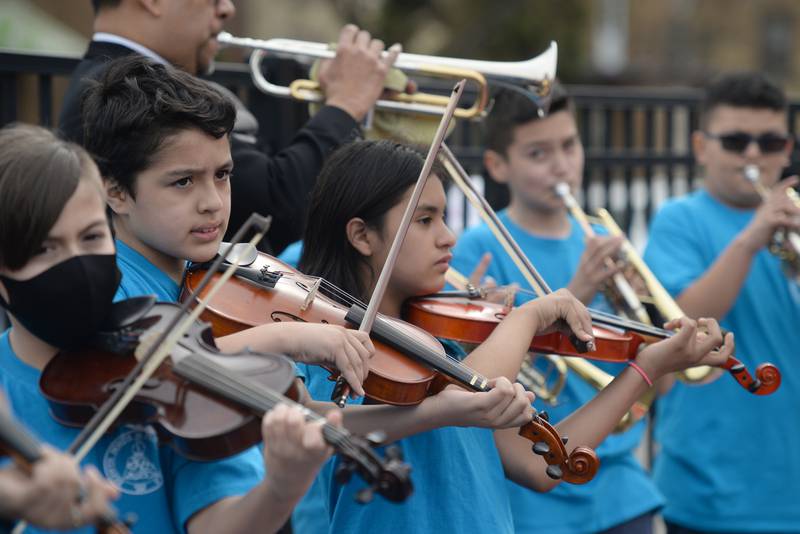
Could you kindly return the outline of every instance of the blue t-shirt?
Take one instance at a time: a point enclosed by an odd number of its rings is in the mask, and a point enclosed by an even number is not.
[[[595,449],[600,459],[600,469],[592,481],[583,485],[561,484],[548,493],[538,493],[508,481],[516,532],[584,533],[607,529],[662,506],[663,502],[659,493],[633,454],[644,433],[645,423],[641,421],[623,434],[611,434]],[[583,234],[577,222],[570,218],[572,232],[565,238],[547,238],[534,235],[515,224],[505,210],[499,213],[500,219],[550,287],[554,289],[566,287],[574,275],[585,247]],[[530,289],[526,281],[487,226],[482,224],[463,233],[454,250],[453,267],[465,275],[472,272],[486,251],[493,256],[487,272],[500,286],[516,282],[521,288]],[[570,375],[555,407],[537,401],[533,404],[540,410],[546,410],[554,422],[560,421],[594,397],[597,392],[583,380]],[[592,361],[594,365],[614,375],[625,369],[623,364]],[[592,307],[606,311],[611,308],[602,296],[598,295],[592,303]],[[517,294],[517,305],[533,297],[528,294]],[[543,510],[541,514],[532,514],[531,510]]]
[[[699,530],[750,532],[800,532],[800,495],[797,482],[800,478],[800,422],[796,409],[800,406],[800,367],[797,360],[800,349],[800,288],[782,273],[779,260],[764,249],[756,255],[734,305],[721,323],[736,334],[736,355],[753,373],[757,365],[769,361],[777,365],[782,373],[782,385],[770,396],[755,396],[747,392],[728,375],[704,386],[688,386],[678,382],[668,395],[658,403],[656,437],[662,447],[654,468],[655,480],[667,499],[664,515],[668,520]],[[669,292],[678,295],[704,274],[729,244],[751,221],[755,211],[734,209],[721,203],[703,189],[683,198],[666,202],[653,220],[645,260]]]
[[[309,490],[293,511],[291,522],[293,531],[302,534],[328,533],[330,523],[325,502],[326,496],[325,483],[321,476],[317,476]],[[293,267],[297,267],[303,248],[303,240],[291,244],[280,254],[278,258]],[[326,397],[320,397],[320,400],[329,400],[333,389],[332,381]],[[298,366],[299,373],[303,373],[307,366]]]
[[[106,435],[91,451],[81,464],[95,466],[106,478],[120,489],[120,497],[114,504],[122,515],[133,511],[138,517],[133,533],[157,533],[184,532],[186,523],[194,514],[221,499],[245,493],[260,482],[264,474],[262,458],[257,449],[252,448],[240,454],[223,460],[211,462],[199,462],[187,460],[168,446],[159,446],[154,428],[150,426],[125,425]],[[40,371],[17,358],[9,342],[9,330],[0,336],[0,389],[4,390],[14,416],[42,441],[65,451],[78,434],[79,430],[58,424],[49,413],[49,405],[38,389]],[[87,527],[74,532],[91,533],[95,529]],[[30,527],[26,532],[42,532]]]
[[[325,465],[317,480],[329,520],[329,532],[340,534],[415,532],[512,533],[514,529],[506,491],[503,467],[490,429],[446,427],[404,438],[396,443],[402,450],[405,461],[412,466],[413,494],[403,503],[392,503],[377,495],[370,504],[362,505],[355,502],[354,497],[365,484],[356,475],[345,485],[338,484],[333,476],[338,461],[335,457]],[[306,366],[307,387],[314,399],[329,400],[332,389],[328,371],[316,366]],[[453,344],[444,342],[448,353],[462,358],[464,354]]]
[[[178,284],[141,254],[121,241],[116,239],[117,255],[117,263],[122,275],[120,285],[115,296],[115,301],[122,300],[133,297],[147,295],[155,295],[160,302],[177,302],[180,294],[180,288]]]
[[[299,263],[303,248],[303,241],[301,240],[293,243],[286,248],[278,257],[281,260],[293,267],[297,267]]]

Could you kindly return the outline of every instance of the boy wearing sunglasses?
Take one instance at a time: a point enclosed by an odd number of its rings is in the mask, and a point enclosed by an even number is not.
[[[800,341],[800,286],[782,272],[780,260],[766,250],[775,231],[782,227],[797,230],[800,211],[786,195],[787,189],[797,184],[797,176],[780,180],[782,169],[788,165],[794,139],[788,134],[787,105],[783,92],[760,73],[740,73],[723,77],[708,86],[700,131],[694,133],[691,141],[697,161],[705,168],[705,187],[685,197],[667,201],[653,221],[645,259],[688,316],[712,316],[736,334],[737,356],[750,370],[767,359],[777,365],[784,376],[779,390],[771,396],[754,398],[729,379],[718,380],[701,388],[678,383],[658,405],[656,437],[662,448],[655,465],[654,478],[668,501],[664,511],[669,534],[700,532],[800,532],[800,516],[796,488],[800,467],[796,453],[800,448],[800,424],[795,414],[800,401],[800,368],[796,363]],[[745,174],[746,166],[757,166],[761,183],[771,191],[763,200]]]

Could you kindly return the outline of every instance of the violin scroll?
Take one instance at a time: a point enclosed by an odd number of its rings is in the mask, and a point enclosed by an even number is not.
[[[588,482],[594,478],[599,466],[599,460],[594,450],[588,447],[582,446],[578,446],[569,454],[566,464],[567,468],[564,472],[562,479],[566,482],[573,484],[583,484]]]
[[[579,446],[568,455],[566,449],[567,437],[559,437],[557,431],[547,420],[546,412],[542,412],[530,422],[520,428],[519,435],[533,442],[532,451],[543,458],[548,465],[546,472],[550,478],[574,484],[582,484],[590,481],[595,475],[599,466],[599,460],[596,454],[591,448]]]
[[[744,388],[751,393],[758,395],[767,395],[771,394],[778,389],[781,383],[781,374],[778,368],[774,365],[770,363],[766,363],[759,365],[756,369],[756,376],[754,379],[743,363],[733,356],[729,356],[727,360],[721,367],[727,370],[734,379]]]
[[[402,450],[396,445],[386,447],[382,461],[370,447],[374,445],[370,441],[360,438],[350,437],[354,443],[363,442],[359,444],[367,454],[373,456],[374,463],[380,463],[380,468],[377,473],[365,468],[368,464],[364,461],[356,462],[352,456],[341,454],[334,476],[336,481],[343,485],[347,483],[354,472],[358,472],[363,480],[368,481],[369,485],[359,491],[356,495],[355,500],[362,505],[371,501],[375,493],[392,502],[402,502],[412,493],[413,487],[410,481],[410,466],[403,462]]]

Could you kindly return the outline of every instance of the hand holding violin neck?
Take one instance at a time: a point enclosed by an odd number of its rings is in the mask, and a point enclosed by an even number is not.
[[[568,335],[579,352],[585,352],[594,350],[594,342],[592,332],[592,319],[586,307],[579,301],[566,289],[560,289],[543,297],[530,301],[519,308],[521,310],[530,310],[534,315],[534,322],[531,331],[538,334],[547,333],[554,331],[559,331]]]

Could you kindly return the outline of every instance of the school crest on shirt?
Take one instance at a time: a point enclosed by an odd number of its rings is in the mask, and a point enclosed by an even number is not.
[[[158,454],[157,437],[154,430],[150,427],[127,427],[129,430],[118,435],[111,443],[105,453],[103,460],[103,469],[106,478],[117,486],[122,492],[132,495],[145,495],[156,491],[163,486],[163,476],[158,465]]]

